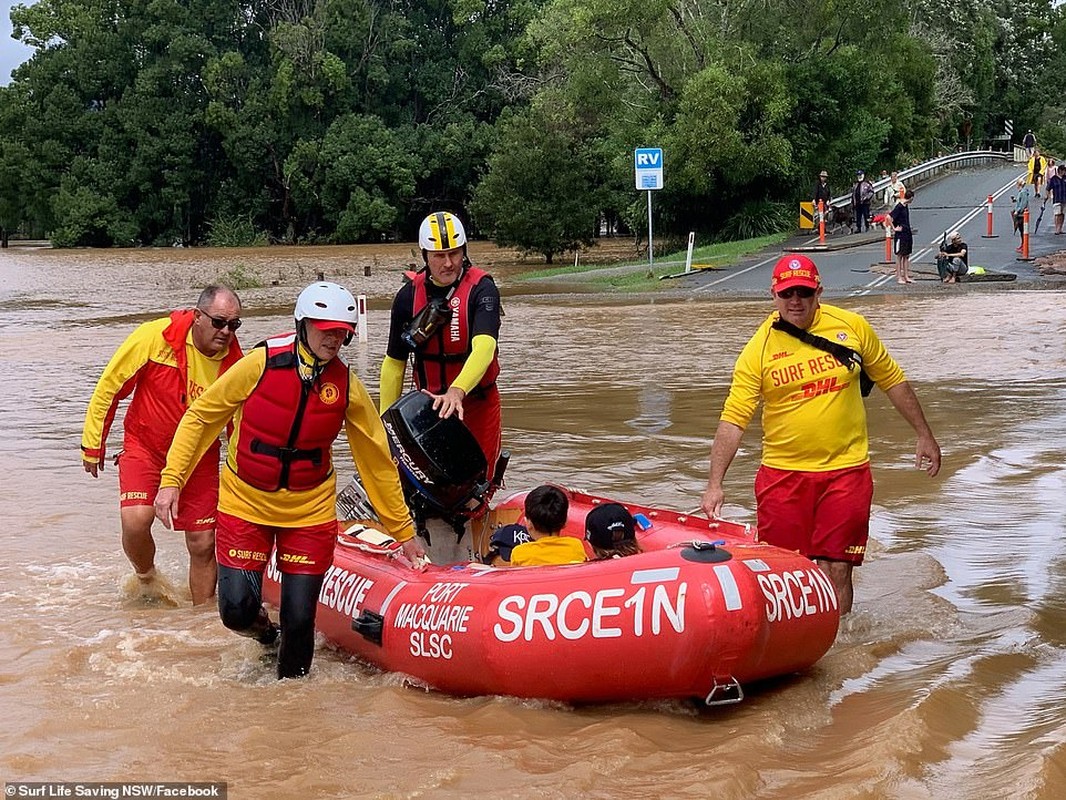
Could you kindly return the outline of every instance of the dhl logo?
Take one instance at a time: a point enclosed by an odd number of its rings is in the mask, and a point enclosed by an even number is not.
[[[793,399],[809,399],[823,395],[841,391],[846,388],[846,384],[841,383],[836,376],[819,379],[803,385],[800,392]]]

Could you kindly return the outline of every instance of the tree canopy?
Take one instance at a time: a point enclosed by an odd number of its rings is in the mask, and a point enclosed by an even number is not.
[[[942,151],[985,144],[1010,118],[1019,133],[1031,127],[1048,146],[1066,148],[1061,91],[1066,74],[1066,12],[1049,0],[787,0],[158,0],[40,0],[11,10],[14,36],[37,50],[0,92],[0,229],[50,236],[57,245],[199,244],[240,218],[252,235],[278,242],[356,242],[412,237],[423,214],[437,207],[459,212],[473,232],[547,257],[590,243],[604,221],[638,231],[646,224],[644,199],[633,189],[633,148],[663,147],[667,181],[656,199],[656,231],[719,238],[748,228],[738,222],[775,207],[790,211],[820,168],[827,168],[840,192],[855,169],[893,169]]]

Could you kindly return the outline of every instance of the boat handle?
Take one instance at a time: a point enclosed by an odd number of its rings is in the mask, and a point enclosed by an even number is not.
[[[715,678],[713,686],[711,690],[705,699],[705,705],[709,707],[715,706],[735,704],[741,702],[744,698],[743,690],[739,682],[735,677],[730,676],[727,682],[721,683]]]

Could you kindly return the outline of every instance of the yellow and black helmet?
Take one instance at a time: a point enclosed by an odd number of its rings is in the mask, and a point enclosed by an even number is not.
[[[419,234],[419,244],[421,249],[425,251],[445,251],[463,247],[468,243],[464,227],[458,217],[448,212],[434,212],[427,216],[420,225]]]

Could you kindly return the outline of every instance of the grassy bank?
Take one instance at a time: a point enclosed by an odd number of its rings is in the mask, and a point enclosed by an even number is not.
[[[647,259],[609,264],[569,264],[534,270],[514,276],[517,281],[540,280],[563,277],[589,283],[604,290],[630,292],[651,291],[662,287],[661,275],[683,273],[687,250],[657,255],[650,267]],[[746,240],[718,243],[695,248],[692,257],[694,267],[724,268],[732,265],[744,258],[765,249],[779,245],[789,237],[786,232]]]

